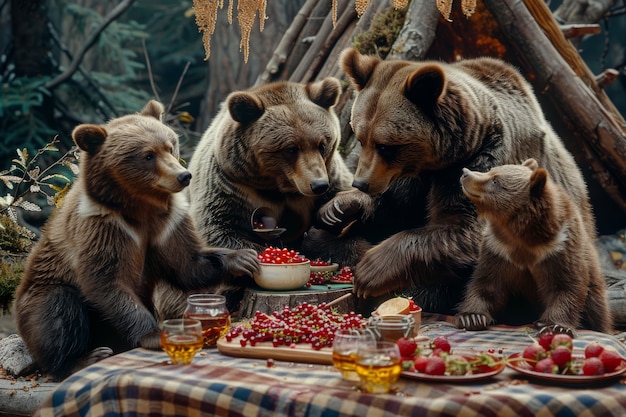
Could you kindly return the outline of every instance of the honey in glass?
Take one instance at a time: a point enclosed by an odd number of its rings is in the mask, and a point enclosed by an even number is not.
[[[360,379],[360,387],[364,392],[371,393],[386,393],[390,392],[392,386],[398,379],[402,370],[399,350],[396,344],[391,342],[377,342],[375,346],[363,346],[358,350],[355,370]]]
[[[196,353],[202,349],[203,345],[203,341],[201,324],[198,320],[184,319],[173,319],[164,321],[160,336],[160,343],[162,348],[169,356],[173,364],[186,364],[191,363]]]
[[[220,337],[224,336],[228,331],[230,327],[230,315],[226,307],[226,300],[223,295],[211,294],[193,294],[187,297],[187,306],[183,317],[199,320],[201,324],[204,341],[204,347],[214,347]]]

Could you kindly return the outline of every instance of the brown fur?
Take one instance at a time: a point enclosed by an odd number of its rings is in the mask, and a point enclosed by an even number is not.
[[[178,161],[178,139],[175,133],[161,122],[162,105],[151,100],[141,112],[112,120],[105,125],[81,125],[75,128],[73,137],[80,150],[80,174],[60,207],[49,220],[37,245],[30,253],[23,279],[17,291],[16,307],[18,331],[41,369],[61,378],[88,362],[90,352],[100,346],[109,346],[116,352],[136,347],[159,348],[159,330],[152,302],[153,287],[162,280],[187,291],[229,279],[233,275],[251,275],[258,267],[255,252],[250,250],[236,251],[208,248],[203,245],[187,212],[187,203],[180,192],[188,185],[191,175]]]
[[[458,326],[472,330],[479,330],[494,322],[494,316],[505,307],[511,294],[523,294],[531,302],[539,303],[542,313],[538,319],[541,324],[562,326],[573,329],[581,327],[581,317],[586,317],[592,330],[606,332],[612,331],[612,321],[607,299],[605,285],[594,244],[596,238],[589,236],[584,219],[578,207],[561,187],[551,180],[546,170],[538,167],[535,159],[529,159],[521,165],[505,165],[492,168],[487,174],[464,169],[461,181],[463,192],[477,207],[479,217],[485,220],[484,236],[477,265],[456,319]]]
[[[341,90],[340,82],[332,77],[317,82],[306,84],[285,82],[273,83],[231,93],[198,144],[191,159],[190,167],[193,177],[189,188],[190,198],[190,212],[196,223],[202,236],[208,244],[231,248],[252,248],[260,252],[266,244],[283,245],[299,251],[302,237],[311,224],[313,215],[321,205],[329,200],[339,191],[351,188],[352,174],[346,167],[337,149],[340,139],[340,126],[334,108]],[[268,241],[254,233],[251,226],[252,212],[259,207],[269,207],[278,217],[278,225],[287,229],[278,240]],[[212,292],[227,292],[230,310],[238,309],[238,298],[242,291],[232,286],[220,286],[207,289]],[[184,305],[184,295],[167,290],[167,306]],[[164,317],[179,315],[180,311],[162,311]],[[239,289],[246,283],[240,281]]]
[[[554,181],[561,185],[579,207],[590,236],[594,234],[594,223],[583,178],[572,157],[545,119],[530,86],[514,68],[497,59],[484,58],[461,61],[451,64],[436,62],[383,61],[376,57],[360,55],[355,49],[348,49],[341,55],[341,64],[356,91],[351,118],[352,128],[362,147],[353,185],[371,198],[356,197],[356,193],[338,195],[336,199],[320,209],[321,223],[330,223],[335,230],[339,225],[324,221],[354,204],[362,204],[357,222],[349,232],[337,239],[322,229],[310,234],[307,246],[324,248],[329,254],[355,260],[355,290],[359,296],[383,296],[409,288],[426,311],[451,313],[460,300],[478,256],[481,231],[474,207],[462,194],[457,181],[463,167],[484,172],[495,166],[517,163],[533,156],[547,169]]]

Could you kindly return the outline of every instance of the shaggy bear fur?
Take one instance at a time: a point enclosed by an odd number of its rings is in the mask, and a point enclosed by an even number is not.
[[[340,125],[334,109],[341,90],[340,82],[332,77],[315,83],[303,84],[287,82],[273,83],[231,93],[200,141],[192,156],[189,168],[194,176],[189,188],[190,198],[190,211],[204,240],[211,245],[232,248],[252,248],[260,252],[269,244],[299,250],[302,237],[312,223],[312,218],[319,207],[330,199],[340,190],[350,189],[353,177],[337,150],[340,139]],[[277,217],[277,225],[287,230],[278,239],[268,240],[253,231],[251,217],[255,209],[267,206]],[[222,286],[205,289],[211,292],[226,292],[230,310],[238,310],[238,300],[242,293],[235,288]],[[164,295],[169,306],[184,305],[184,294],[167,291]],[[165,317],[178,315],[180,311],[162,311]]]
[[[18,331],[41,370],[61,379],[81,367],[111,353],[108,347],[117,352],[140,346],[153,349],[159,349],[159,331],[152,300],[153,289],[158,282],[166,282],[183,290],[198,289],[243,275],[252,275],[259,267],[253,250],[212,249],[202,244],[187,210],[187,203],[181,192],[189,183],[192,174],[179,164],[178,136],[161,122],[162,104],[151,100],[140,113],[117,118],[104,125],[83,124],[74,128],[73,139],[80,149],[80,174],[59,208],[47,222],[40,240],[29,256],[23,279],[17,291],[15,307]]]
[[[583,178],[573,158],[547,122],[530,86],[515,68],[499,60],[488,58],[470,59],[450,64],[432,61],[414,62],[395,60],[383,61],[377,57],[361,55],[356,49],[348,49],[341,55],[341,64],[356,91],[351,117],[351,126],[362,148],[353,184],[359,190],[342,193],[320,209],[316,230],[311,232],[303,247],[316,256],[330,255],[353,260],[355,266],[355,291],[361,296],[385,296],[408,288],[425,311],[453,314],[474,268],[482,235],[475,208],[463,194],[458,182],[463,167],[484,172],[495,166],[518,163],[531,157],[535,158],[565,190],[579,207],[590,237],[595,236],[593,219]],[[333,236],[327,229],[338,229],[356,219],[360,221],[341,237]],[[394,223],[385,236],[378,224]],[[387,207],[389,201],[401,208],[397,213]]]
[[[539,319],[540,324],[572,329],[580,328],[584,316],[592,330],[610,332],[613,326],[608,304],[604,279],[599,264],[594,238],[589,236],[586,225],[579,209],[566,192],[550,179],[546,170],[539,167],[534,159],[529,159],[521,165],[506,165],[495,167],[485,174],[464,169],[460,180],[463,192],[477,207],[479,218],[486,222],[477,265],[456,318],[457,325],[468,330],[481,330],[494,323],[494,318],[507,304],[511,294],[523,294],[530,305],[535,304],[541,312]]]

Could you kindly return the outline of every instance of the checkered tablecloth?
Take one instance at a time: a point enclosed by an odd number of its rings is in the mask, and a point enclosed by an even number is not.
[[[471,383],[454,383],[424,382],[403,377],[396,383],[396,393],[375,395],[361,393],[348,382],[342,380],[339,373],[331,366],[277,361],[273,367],[268,367],[267,360],[235,358],[223,355],[216,350],[205,350],[195,358],[193,364],[177,366],[167,364],[167,356],[160,352],[136,349],[99,362],[75,374],[62,383],[44,402],[35,414],[39,416],[72,416],[155,415],[178,416],[220,415],[239,416],[265,415],[294,416],[353,416],[364,417],[405,415],[454,416],[626,416],[626,380],[616,379],[599,385],[581,386],[558,386],[534,381],[507,369],[496,377]],[[529,343],[534,331],[527,327],[495,327],[487,331],[469,332],[457,329],[445,321],[424,324],[420,333],[433,339],[436,335],[446,335],[454,348],[502,349],[504,355],[520,351]],[[582,330],[574,342],[579,348],[594,340],[613,346],[626,356],[624,346],[616,337]]]

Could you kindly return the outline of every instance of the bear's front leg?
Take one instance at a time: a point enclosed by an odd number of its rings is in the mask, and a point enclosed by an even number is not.
[[[358,190],[350,190],[337,193],[334,198],[320,208],[317,213],[314,222],[314,226],[319,229],[325,230],[338,236],[345,234],[356,221],[366,218],[371,215],[374,210],[374,203],[372,197]]]

